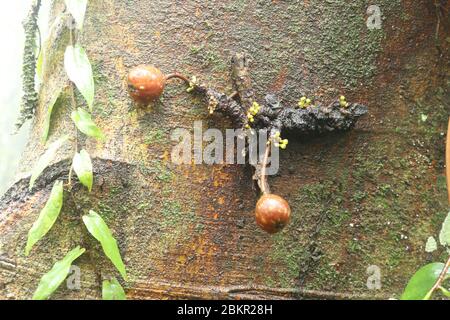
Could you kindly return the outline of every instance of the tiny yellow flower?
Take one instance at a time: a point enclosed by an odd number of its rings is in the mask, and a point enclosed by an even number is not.
[[[298,103],[298,106],[301,108],[306,108],[311,104],[312,100],[303,96]]]

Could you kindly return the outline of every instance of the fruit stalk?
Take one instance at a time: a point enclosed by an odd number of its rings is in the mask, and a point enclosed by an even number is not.
[[[449,205],[450,203],[450,119],[449,117],[447,134],[446,141],[446,177],[447,185],[448,199]]]
[[[270,193],[270,189],[269,185],[267,181],[267,173],[266,175],[268,159],[270,155],[271,151],[272,144],[270,138],[269,138],[267,142],[265,151],[262,163],[261,164],[261,175],[259,185],[262,194],[266,194]]]
[[[172,79],[176,78],[181,80],[185,82],[188,86],[190,84],[190,80],[188,78],[181,74],[177,73],[170,73],[172,74],[168,74],[165,78],[166,81]]]

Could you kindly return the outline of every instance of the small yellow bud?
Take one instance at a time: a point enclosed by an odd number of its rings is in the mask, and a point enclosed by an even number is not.
[[[285,144],[281,144],[283,145],[280,145],[281,150],[282,149],[286,149],[286,145]]]

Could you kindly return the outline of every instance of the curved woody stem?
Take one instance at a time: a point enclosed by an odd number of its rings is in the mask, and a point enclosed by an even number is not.
[[[188,85],[190,84],[190,80],[185,76],[181,74],[177,73],[171,73],[166,76],[166,80],[174,79],[175,78],[179,79],[183,81]]]
[[[446,143],[446,169],[447,183],[448,199],[450,205],[450,181],[449,183],[450,175],[450,118],[449,118],[447,134]],[[450,267],[450,258],[449,256],[436,282],[427,294],[426,297],[427,299],[430,298],[434,291],[440,288],[442,284],[442,283],[446,278],[447,273]]]
[[[270,138],[267,142],[264,157],[261,166],[262,166],[261,170],[260,185],[261,193],[266,194],[270,193],[270,189],[267,180],[267,176],[266,171],[268,159],[271,151],[271,148],[272,144]]]
[[[446,143],[446,149],[445,153],[446,161],[446,174],[448,198],[449,203],[450,205],[450,118],[449,118],[447,134]]]

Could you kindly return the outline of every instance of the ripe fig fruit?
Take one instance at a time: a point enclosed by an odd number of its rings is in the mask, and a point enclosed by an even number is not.
[[[256,204],[255,215],[257,224],[265,231],[271,234],[281,231],[289,222],[290,220],[291,209],[287,201],[281,197],[277,195],[273,194],[263,194]]]
[[[149,65],[140,65],[135,67],[129,72],[128,77],[128,86],[130,94],[136,102],[143,103],[148,103],[154,100],[156,100],[161,96],[165,86],[166,78],[162,72],[157,68],[153,66]]]

